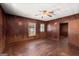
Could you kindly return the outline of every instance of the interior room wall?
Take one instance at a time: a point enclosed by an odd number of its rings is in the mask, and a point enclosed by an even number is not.
[[[56,41],[60,40],[60,34],[59,36],[60,32],[59,33],[60,29],[60,24],[63,23],[68,23],[68,41],[69,43],[78,47],[79,47],[79,32],[78,34],[79,30],[79,14],[77,14],[70,16],[61,18],[54,20],[48,21],[48,25],[49,23],[51,27],[51,31],[47,31],[47,35],[49,36],[46,36],[50,39],[54,40],[58,40]]]
[[[5,18],[5,14],[1,6],[0,7],[0,54],[4,52],[5,46],[5,41],[6,37],[5,32],[6,28],[5,25],[6,25],[5,22],[6,24]]]
[[[46,38],[46,29],[45,29],[45,32],[40,32],[40,24],[44,23],[43,24],[47,24],[44,21],[40,21],[40,20],[34,20],[34,19],[30,19],[30,18],[24,18],[25,17],[15,16],[15,15],[9,15],[9,14],[7,14],[7,41],[8,43],[17,42],[17,41],[23,41],[23,40],[33,40],[34,39],[35,40],[35,39],[45,39]],[[28,36],[28,22],[36,23],[36,36],[30,37]],[[19,25],[19,22],[21,22],[22,23],[22,25]],[[45,28],[46,28],[46,27]]]

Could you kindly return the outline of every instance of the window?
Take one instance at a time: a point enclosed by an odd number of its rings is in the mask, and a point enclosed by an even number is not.
[[[28,25],[28,36],[35,36],[36,34],[36,23],[29,22]]]
[[[44,24],[40,24],[40,32],[44,32],[45,30],[45,25]]]
[[[48,32],[52,31],[52,28],[50,24],[48,24],[47,29]]]

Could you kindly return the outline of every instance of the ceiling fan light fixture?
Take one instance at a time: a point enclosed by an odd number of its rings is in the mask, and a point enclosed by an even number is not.
[[[43,11],[39,11],[42,13],[38,15],[41,15],[41,18],[44,18],[44,16],[47,17],[52,17],[54,14],[55,16],[54,11],[44,10]],[[37,16],[37,15],[36,14],[36,16]]]
[[[49,14],[49,12],[47,11],[45,11],[41,14],[44,16],[48,16]]]

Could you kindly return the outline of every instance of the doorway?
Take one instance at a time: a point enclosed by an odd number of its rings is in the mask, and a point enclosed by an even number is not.
[[[68,55],[66,53],[68,52],[66,51],[68,48],[68,23],[60,23],[60,31],[59,29],[60,35],[60,45],[59,45],[61,52],[60,50],[60,55]]]
[[[67,38],[68,36],[68,23],[60,23],[60,38]]]

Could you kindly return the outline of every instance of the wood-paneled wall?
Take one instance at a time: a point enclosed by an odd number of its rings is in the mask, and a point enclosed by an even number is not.
[[[78,35],[79,37],[78,30],[79,26],[78,28],[79,18],[79,14],[77,14],[70,16],[61,18],[54,20],[53,20],[46,22],[32,19],[28,18],[21,17],[7,14],[6,17],[7,15],[7,42],[9,43],[19,41],[27,40],[38,39],[42,39],[46,38],[54,40],[59,40],[60,36],[59,33],[60,35],[60,23],[68,23],[68,34],[69,42],[72,44],[76,44],[74,45],[79,46],[79,39]],[[28,37],[28,24],[27,23],[29,22],[33,22],[37,24],[36,27],[37,27],[36,30],[37,34],[36,32],[37,35],[34,37]],[[46,28],[45,31],[46,32],[40,33],[40,24],[43,23],[46,25],[45,28]],[[52,31],[48,32],[47,30],[47,24],[50,24],[52,28]],[[19,27],[18,23],[21,22],[24,24],[20,26]]]
[[[41,23],[47,24],[44,21],[34,20],[34,19],[30,19],[30,18],[24,18],[25,17],[15,16],[15,15],[9,15],[9,14],[6,15],[7,16],[7,41],[8,43],[17,42],[17,41],[23,41],[23,40],[43,39],[46,38],[46,29],[45,29],[45,32],[40,32],[40,25]],[[28,36],[28,22],[33,22],[36,23],[36,36],[33,37],[30,37]],[[19,22],[21,22],[22,23],[22,25],[19,25]],[[45,28],[46,28],[46,27]]]
[[[75,46],[79,47],[79,19],[71,21],[69,23],[69,42],[71,43]]]
[[[6,40],[5,31],[5,25],[4,27],[5,23],[4,25],[5,21],[5,15],[3,10],[1,6],[0,7],[0,54],[4,52],[5,46],[5,38]]]
[[[48,21],[47,23],[51,25],[52,29],[52,31],[50,32],[47,31],[48,36],[47,37],[53,40],[60,40],[60,23],[68,23],[68,39],[69,43],[79,47],[79,14],[77,14],[70,16],[61,18],[54,20]]]

